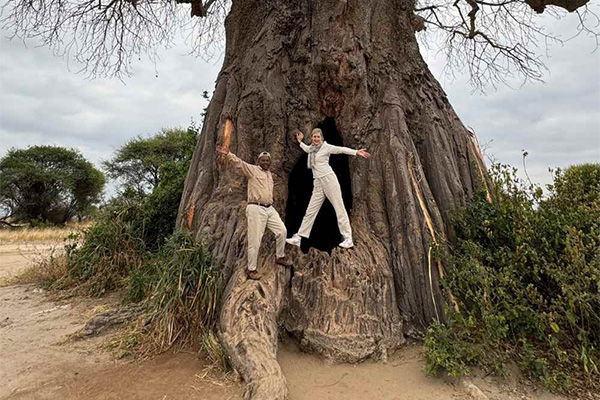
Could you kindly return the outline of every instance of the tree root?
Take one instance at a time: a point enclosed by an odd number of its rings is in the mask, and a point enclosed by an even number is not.
[[[245,263],[239,264],[230,280],[223,299],[221,312],[219,336],[231,359],[231,363],[248,385],[245,396],[254,400],[284,400],[288,393],[286,380],[276,359],[278,343],[278,317],[281,311],[290,276],[290,270],[275,265],[274,257],[270,257],[257,267],[263,276],[257,281],[247,279],[244,271]]]

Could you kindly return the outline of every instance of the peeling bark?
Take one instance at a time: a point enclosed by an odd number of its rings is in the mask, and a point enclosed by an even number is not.
[[[486,178],[485,167],[475,140],[455,114],[438,82],[433,78],[420,54],[414,34],[413,2],[392,0],[332,0],[248,1],[236,0],[226,21],[227,43],[225,58],[188,175],[179,212],[179,226],[190,229],[197,239],[206,241],[215,257],[224,265],[224,273],[229,279],[221,314],[221,339],[249,387],[252,398],[284,399],[287,388],[275,359],[278,326],[295,336],[303,348],[337,362],[357,362],[370,357],[385,359],[387,352],[403,345],[406,335],[419,334],[432,320],[443,317],[444,295],[440,287],[441,265],[429,258],[436,239],[447,236],[450,209],[465,205]],[[291,251],[295,267],[294,277],[274,266],[274,239],[266,233],[259,259],[260,270],[269,271],[259,283],[246,281],[242,272],[246,265],[246,184],[242,176],[228,166],[219,164],[213,148],[224,141],[220,128],[229,115],[233,121],[230,150],[251,163],[263,149],[272,153],[276,207],[284,219],[284,209],[297,206],[288,202],[288,177],[302,154],[292,134],[298,128],[306,132],[328,118],[333,118],[346,147],[369,149],[372,159],[349,159],[353,207],[350,213],[355,245],[353,249],[334,248],[330,253],[312,249],[305,254],[295,248]]]

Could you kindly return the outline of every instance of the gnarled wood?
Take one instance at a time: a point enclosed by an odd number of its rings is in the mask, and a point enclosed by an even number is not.
[[[248,383],[247,396],[257,400],[284,400],[287,396],[287,388],[285,378],[276,359],[278,343],[278,318],[281,311],[291,271],[275,266],[275,257],[267,257],[258,267],[262,274],[261,281],[247,280],[243,271],[244,265],[232,275],[223,300],[219,328],[220,339],[229,355],[233,366]]]

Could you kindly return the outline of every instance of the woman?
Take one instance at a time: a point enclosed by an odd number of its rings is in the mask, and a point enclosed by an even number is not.
[[[329,164],[329,158],[331,154],[345,154],[354,156],[358,155],[364,158],[369,158],[370,154],[365,149],[355,150],[345,147],[334,146],[324,142],[322,130],[317,128],[312,131],[310,147],[303,142],[304,135],[301,131],[296,134],[300,147],[308,154],[307,167],[312,170],[314,181],[314,186],[311,198],[301,225],[299,231],[286,241],[291,245],[300,246],[302,237],[308,238],[318,213],[325,199],[329,200],[334,207],[337,217],[339,230],[344,238],[339,247],[348,248],[353,247],[352,233],[348,216],[343,202],[340,185],[336,175]]]

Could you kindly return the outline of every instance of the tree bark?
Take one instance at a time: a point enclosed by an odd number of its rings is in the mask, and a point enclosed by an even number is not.
[[[451,210],[467,203],[473,192],[485,184],[485,167],[474,135],[464,127],[420,55],[414,32],[411,1],[385,0],[297,0],[275,1],[234,0],[226,25],[226,54],[187,178],[179,211],[178,225],[192,231],[198,240],[204,240],[224,267],[224,273],[230,280],[222,302],[221,338],[235,365],[250,385],[250,394],[257,399],[283,399],[286,395],[285,380],[275,360],[278,327],[294,335],[304,349],[338,362],[357,362],[370,357],[385,358],[388,351],[401,347],[407,335],[419,335],[432,320],[443,318],[444,295],[440,287],[441,265],[431,255],[432,246],[447,236]],[[290,173],[306,161],[292,133],[297,128],[306,133],[327,119],[335,121],[335,131],[325,132],[325,140],[341,140],[346,147],[369,149],[372,159],[350,158],[348,178],[355,247],[349,250],[335,247],[330,253],[312,248],[306,253],[287,247],[294,260],[294,275],[274,265],[274,239],[266,233],[259,259],[259,269],[269,272],[258,283],[246,281],[241,271],[246,267],[246,182],[240,174],[217,159],[214,146],[231,141],[231,151],[251,163],[262,150],[271,152],[275,179],[275,206],[284,218],[284,210],[303,208],[289,193],[294,190],[311,191],[311,187],[288,187]],[[230,115],[234,126],[231,138],[225,137],[219,129]],[[320,229],[338,230],[334,222]]]

